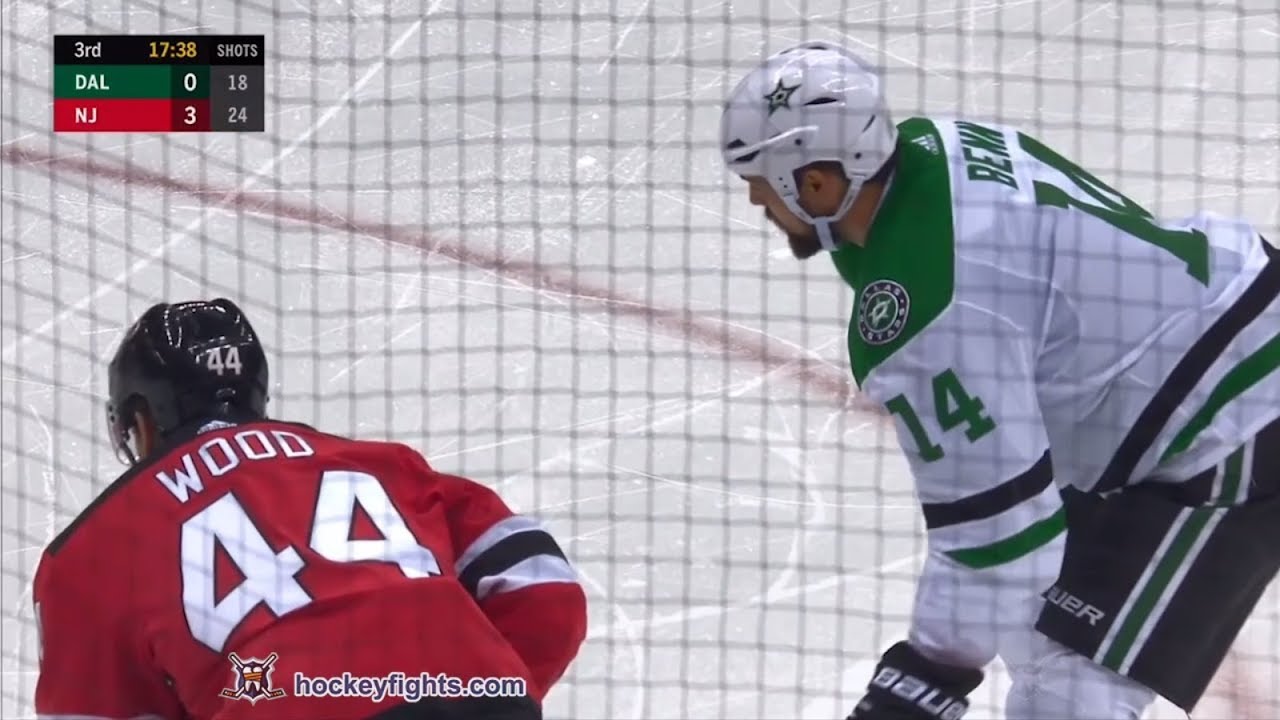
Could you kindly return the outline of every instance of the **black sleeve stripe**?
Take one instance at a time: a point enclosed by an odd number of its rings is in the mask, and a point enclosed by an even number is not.
[[[1050,454],[1047,450],[1038,461],[1023,473],[991,489],[950,502],[922,504],[927,528],[931,530],[993,517],[1043,493],[1054,482]]]
[[[477,594],[479,583],[483,578],[497,576],[523,561],[541,555],[555,556],[567,561],[564,553],[549,533],[542,530],[527,530],[509,535],[490,547],[469,563],[460,575],[459,580],[473,597]]]

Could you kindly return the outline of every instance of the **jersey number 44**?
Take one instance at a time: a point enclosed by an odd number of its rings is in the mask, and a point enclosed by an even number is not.
[[[313,598],[295,577],[306,566],[302,557],[292,545],[274,552],[255,522],[231,491],[183,523],[181,530],[182,599],[189,630],[198,641],[220,654],[231,634],[253,609],[263,604],[279,617],[307,605]],[[380,561],[395,564],[408,579],[442,574],[434,554],[418,541],[376,477],[365,472],[326,471],[321,478],[309,540],[310,551],[333,562]],[[219,544],[240,570],[244,580],[219,600],[215,586],[216,555]],[[384,539],[350,539],[350,524],[357,502]]]

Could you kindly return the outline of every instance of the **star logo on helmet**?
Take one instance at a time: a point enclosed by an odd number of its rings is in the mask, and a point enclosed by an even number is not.
[[[794,92],[799,89],[800,85],[799,83],[793,86],[788,86],[784,84],[783,80],[779,77],[776,87],[764,97],[768,104],[768,115],[772,115],[777,110],[783,108],[790,109],[789,101]]]

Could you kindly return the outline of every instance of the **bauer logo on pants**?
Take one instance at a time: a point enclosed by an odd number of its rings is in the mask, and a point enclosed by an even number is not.
[[[881,345],[891,342],[901,334],[908,316],[910,303],[908,294],[902,285],[892,280],[878,280],[866,285],[859,300],[858,329],[863,340],[870,345]]]
[[[235,683],[233,688],[222,689],[220,697],[240,700],[247,700],[252,704],[264,699],[277,699],[286,695],[285,690],[272,687],[271,678],[278,655],[273,652],[265,659],[249,658],[243,661],[234,653],[230,653],[228,657],[234,668]]]
[[[1091,626],[1095,626],[1106,617],[1106,613],[1097,607],[1062,589],[1055,584],[1041,596],[1047,601],[1076,617],[1087,620]]]

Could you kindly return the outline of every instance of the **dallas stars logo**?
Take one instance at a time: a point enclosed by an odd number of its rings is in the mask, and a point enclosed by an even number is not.
[[[871,345],[882,345],[891,342],[902,333],[909,311],[909,297],[904,287],[898,283],[890,280],[878,280],[867,285],[863,291],[859,305],[858,329],[862,340]]]
[[[772,115],[777,110],[783,108],[790,109],[789,101],[794,92],[799,89],[800,85],[799,83],[793,86],[786,86],[780,77],[776,86],[769,94],[768,92],[764,97],[768,104],[768,115]]]

